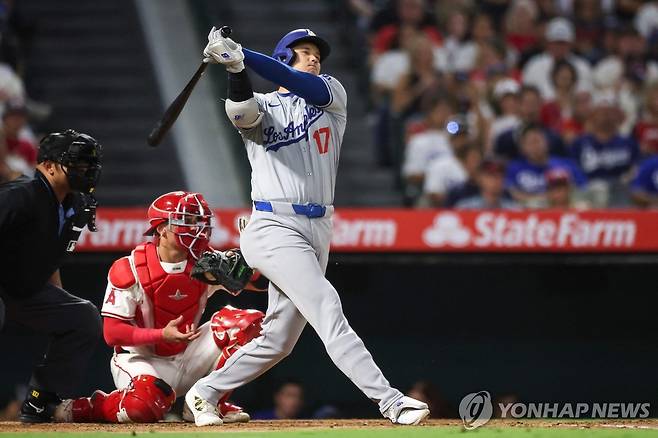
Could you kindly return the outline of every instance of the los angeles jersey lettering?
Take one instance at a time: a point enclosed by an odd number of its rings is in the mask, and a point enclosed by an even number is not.
[[[338,80],[328,75],[320,75],[330,92],[330,101],[325,107],[318,107],[291,93],[272,92],[267,94],[253,93],[264,115],[260,124],[252,129],[241,131],[247,150],[248,156],[252,169],[252,199],[298,203],[314,203],[329,205],[333,203],[335,183],[341,144],[346,124],[346,108],[347,96],[345,90]]]

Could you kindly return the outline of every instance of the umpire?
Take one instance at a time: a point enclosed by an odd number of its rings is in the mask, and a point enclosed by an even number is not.
[[[35,177],[29,178],[24,176],[0,186],[0,304],[0,328],[5,321],[29,328],[40,334],[48,336],[50,341],[43,359],[33,370],[28,393],[21,409],[20,421],[30,423],[51,421],[53,411],[61,396],[70,396],[74,384],[79,381],[101,333],[101,320],[97,308],[90,302],[72,295],[62,289],[59,271],[67,253],[73,251],[78,237],[85,225],[93,232],[96,204],[92,194],[101,173],[101,146],[93,137],[71,130],[60,133],[51,133],[40,144]]]

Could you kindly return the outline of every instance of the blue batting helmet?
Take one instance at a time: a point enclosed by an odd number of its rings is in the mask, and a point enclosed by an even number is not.
[[[293,46],[303,42],[310,42],[316,45],[320,52],[321,61],[324,61],[330,55],[330,47],[328,43],[309,29],[296,29],[284,35],[277,44],[273,52],[272,57],[288,65],[292,64],[294,57]]]

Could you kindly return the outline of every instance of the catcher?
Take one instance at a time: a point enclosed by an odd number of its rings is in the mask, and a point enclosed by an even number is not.
[[[226,360],[241,347],[260,333],[263,313],[256,310],[242,310],[227,306],[214,313],[210,321],[197,328],[209,297],[220,288],[237,295],[243,289],[266,290],[268,281],[247,266],[238,250],[222,252],[209,249],[212,213],[201,194],[179,191],[160,195],[147,210],[150,227],[145,234],[154,236],[153,242],[140,244],[130,254],[115,261],[109,271],[108,282],[101,313],[104,318],[104,339],[115,350],[110,364],[116,390],[108,394],[98,390],[90,397],[64,401],[55,409],[54,420],[61,422],[158,422],[167,413],[179,395],[184,394],[198,379],[223,366]],[[248,422],[250,416],[224,398],[217,404],[225,422]],[[183,419],[193,422],[193,417],[189,411],[183,410]]]

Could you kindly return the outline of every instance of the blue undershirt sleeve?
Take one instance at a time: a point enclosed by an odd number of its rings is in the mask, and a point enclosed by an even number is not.
[[[283,87],[314,105],[321,106],[325,106],[330,103],[331,97],[328,87],[322,78],[313,74],[296,70],[281,62],[273,58],[248,49],[243,49],[245,57],[244,63],[262,77]]]

